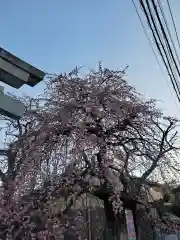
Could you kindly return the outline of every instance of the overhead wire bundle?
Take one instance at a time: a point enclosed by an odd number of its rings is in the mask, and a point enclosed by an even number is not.
[[[149,28],[152,34],[153,42],[154,42],[160,56],[168,74],[177,98],[180,103],[180,85],[179,81],[180,77],[180,59],[178,53],[179,49],[180,52],[180,42],[177,31],[176,26],[171,7],[169,0],[166,0],[168,9],[171,19],[175,34],[176,39],[178,46],[178,50],[175,43],[173,39],[163,7],[160,0],[138,0],[137,2],[139,3],[141,8],[143,12]],[[143,21],[138,9],[137,5],[134,0],[131,0],[134,6],[137,14],[145,32],[157,61],[161,69],[162,69],[155,50],[154,51],[153,45],[148,35]]]

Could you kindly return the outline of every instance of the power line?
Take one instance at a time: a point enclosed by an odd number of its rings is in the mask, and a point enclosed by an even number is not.
[[[174,64],[172,65],[174,65],[177,72],[180,78],[180,72],[178,66],[178,65],[175,58],[170,45],[168,38],[163,25],[161,19],[156,5],[154,0],[151,0],[152,4],[153,7],[160,26],[160,28],[162,32],[163,36],[165,40],[166,45],[171,58]],[[177,87],[176,92],[178,92],[179,95],[180,93],[179,82],[175,76],[174,81],[174,83],[176,86]],[[149,3],[147,0],[147,4],[149,8]],[[152,17],[151,11],[150,13],[151,15],[151,19]],[[148,10],[150,11],[150,9]],[[153,22],[153,19],[152,20]],[[174,73],[173,74],[174,76]]]
[[[135,9],[141,24],[143,28],[145,34],[147,38],[151,48],[153,52],[155,58],[158,64],[158,65],[164,75],[164,72],[162,67],[158,59],[158,57],[153,47],[153,45],[146,30],[145,25],[144,25],[140,15],[138,11],[138,9],[134,1],[135,0],[132,0],[133,5]]]
[[[175,22],[172,12],[169,0],[167,0],[167,3],[168,7],[171,17],[173,24],[173,25],[175,32],[177,40],[179,47],[180,49],[180,42],[177,31]]]
[[[139,0],[140,4],[141,7],[146,17],[148,24],[149,27],[152,33],[153,37],[154,40],[159,53],[165,66],[171,81],[172,85],[177,97],[179,102],[180,102],[180,90],[177,79],[176,73],[176,71],[180,77],[180,72],[170,44],[159,14],[157,7],[154,1],[155,0],[151,0],[151,6],[148,0],[144,1],[146,2],[146,7],[145,5],[143,1],[144,0]],[[178,56],[175,45],[172,38],[164,13],[161,11],[162,16],[163,14],[163,19],[167,28],[171,42],[174,48],[174,50],[176,54],[176,58],[179,59]],[[132,1],[144,30],[146,29],[145,28],[135,3],[134,0],[132,0]],[[153,15],[154,13],[158,21],[158,25],[160,25],[160,29],[158,29],[156,20],[155,20]],[[148,38],[148,42],[149,41],[149,37],[145,30],[145,33]],[[154,54],[156,59],[158,60],[156,54]],[[152,46],[153,53],[155,52],[153,47]],[[162,66],[159,64],[159,60],[157,65]],[[152,11],[153,8],[153,13]],[[163,32],[163,37],[162,35]]]
[[[176,92],[176,94],[179,102],[180,100],[180,93],[179,88],[177,83],[175,74],[172,68],[172,64],[170,63],[168,54],[170,51],[170,48],[168,44],[170,42],[166,41],[165,44],[166,42],[166,47],[168,47],[168,53],[167,52],[165,49],[165,47],[160,34],[156,25],[156,23],[153,16],[150,5],[148,1],[146,1],[147,7],[148,5],[148,11],[146,8],[143,1],[141,0],[140,1],[140,6],[142,7],[143,11],[144,12],[149,26],[153,35],[154,40],[157,48],[159,52],[164,64],[166,68],[175,92]],[[172,54],[170,53],[170,57],[173,58]],[[173,59],[174,61],[176,60],[174,59]],[[150,14],[150,19],[149,17]],[[149,10],[149,14],[148,12]]]
[[[144,33],[146,37],[153,52],[154,56],[155,57],[159,67],[161,70],[162,72],[163,70],[163,69],[158,59],[158,57],[153,47],[153,45],[146,30],[145,25],[144,25],[140,15],[138,11],[138,9],[134,1],[135,0],[132,0],[133,5],[137,14],[143,29]]]
[[[172,37],[171,33],[169,29],[168,22],[165,16],[162,5],[161,4],[160,0],[157,0],[157,4],[159,5],[160,11],[162,15],[162,17],[166,26],[167,31],[173,47],[174,51],[175,54],[179,64],[177,66],[177,63],[174,56],[170,45],[165,31],[163,25],[159,16],[159,14],[154,0],[151,0],[157,18],[161,29],[164,37],[166,41],[166,45],[169,51],[169,54],[175,68],[180,78],[179,72],[180,73],[179,69],[180,61],[176,48],[175,44]],[[175,23],[172,12],[169,1],[167,0],[167,2],[169,10],[173,24],[175,33],[176,33],[176,37],[180,48],[180,43],[177,32]],[[178,93],[180,93],[180,91],[179,86],[180,88],[178,77],[177,79],[177,75],[176,74],[175,83],[178,89]]]
[[[147,10],[143,2],[144,1],[140,1],[140,3],[142,7],[143,11],[145,15],[149,26],[153,35],[154,40],[157,48],[159,52],[165,66],[169,76],[172,84],[177,96],[179,103],[180,101],[180,94],[176,80],[174,73],[174,72],[170,63],[167,52],[166,51],[162,40],[158,30],[154,19],[152,13],[150,5],[148,1],[146,1],[148,9],[148,12]],[[160,47],[161,45],[162,49]],[[149,10],[149,15],[148,13]],[[150,13],[150,18],[149,16]],[[165,59],[166,56],[166,61]],[[157,34],[157,38],[156,36]],[[164,54],[162,53],[164,52]],[[163,52],[162,51],[163,49]]]
[[[157,17],[158,21],[160,25],[160,27],[162,31],[164,37],[169,51],[173,60],[174,63],[179,76],[180,78],[180,71],[177,64],[174,56],[170,45],[165,31],[159,15],[159,13],[157,9],[157,7],[154,0],[151,0],[153,7]],[[149,4],[148,2],[147,0],[147,4]]]
[[[162,14],[162,18],[166,27],[168,35],[169,35],[169,38],[171,42],[172,46],[174,50],[174,52],[178,61],[179,65],[180,63],[180,61],[176,48],[171,32],[168,25],[168,22],[165,15],[162,5],[160,0],[157,0],[157,4],[160,10],[161,16]],[[169,54],[172,61],[173,64],[173,59],[171,55],[172,54]],[[179,83],[178,81],[177,81],[177,85],[179,86],[178,82]],[[176,74],[176,79],[177,79],[177,75]],[[167,43],[166,44],[167,46]]]
[[[160,1],[161,0],[157,0],[158,5],[162,15],[162,17],[166,26],[166,28],[168,32],[169,37],[173,46],[174,50],[175,53],[179,63],[180,65],[180,60],[177,52],[176,47],[171,34],[168,24],[168,22],[165,15],[162,5]]]
[[[178,109],[179,108],[180,110],[179,106],[176,101],[173,93],[171,88],[170,88],[168,80],[161,65],[157,55],[154,49],[153,45],[149,36],[146,30],[146,28],[143,22],[137,7],[134,0],[132,0],[132,3],[134,7],[137,14],[139,20],[141,24],[145,35],[147,39],[151,49],[152,49],[153,53],[154,56],[161,71],[165,78],[165,80],[170,92],[172,95],[175,103]]]

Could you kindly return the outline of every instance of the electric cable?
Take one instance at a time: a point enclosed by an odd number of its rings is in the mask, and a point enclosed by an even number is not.
[[[180,78],[180,71],[177,64],[174,56],[170,45],[165,31],[161,20],[159,14],[158,9],[157,11],[157,7],[154,0],[151,0],[153,7],[157,17],[158,21],[160,25],[160,27],[161,29],[166,42],[167,46],[172,58],[174,63],[179,76]],[[146,1],[148,6],[149,6],[149,2],[147,1]],[[178,87],[179,89],[179,86]]]
[[[174,50],[175,53],[179,63],[180,65],[180,60],[177,52],[175,44],[173,40],[172,35],[169,28],[167,19],[166,18],[162,5],[160,0],[157,0],[158,5],[162,15],[164,22],[166,26],[166,28],[168,32],[169,37],[173,46]],[[178,39],[178,36],[177,37]]]
[[[160,26],[160,28],[163,34],[164,39],[166,43],[166,45],[168,49],[168,53],[169,53],[174,65],[177,72],[180,78],[180,72],[176,61],[174,56],[170,45],[164,28],[160,18],[159,13],[157,9],[157,7],[154,0],[151,0],[152,4],[153,7]],[[178,82],[177,77],[175,77],[174,80],[174,82],[177,88],[178,93],[180,94],[180,89],[179,80]],[[149,1],[146,1],[152,21],[153,21],[153,18],[152,13],[150,7]],[[155,29],[156,31],[157,33],[157,29]],[[172,74],[175,75],[175,73]],[[154,22],[153,23],[154,25]]]
[[[173,97],[175,103],[178,109],[180,110],[180,108],[175,99],[174,93],[172,91],[171,87],[169,86],[169,82],[166,75],[165,76],[164,70],[162,66],[163,65],[161,65],[155,50],[152,43],[150,38],[146,30],[146,28],[141,17],[137,7],[134,0],[132,0],[132,3],[137,14],[139,20],[143,29],[145,35],[147,39],[151,49],[153,52],[153,54],[162,73],[165,78],[165,80],[169,90]]]
[[[171,17],[173,24],[173,25],[175,32],[176,36],[179,47],[180,49],[180,39],[179,39],[177,31],[175,22],[172,12],[169,0],[167,0],[167,3],[168,7]]]
[[[153,17],[150,6],[148,0],[147,2],[146,0],[148,9],[149,11],[150,17],[149,19],[148,13],[144,4],[142,0],[140,2],[144,13],[145,13],[146,18],[149,26],[153,35],[154,40],[157,48],[159,52],[165,66],[169,76],[172,84],[177,96],[179,103],[180,101],[180,92],[176,81],[175,76],[168,58],[168,56],[164,46],[161,38],[154,20]],[[159,44],[161,45],[162,49],[160,48]],[[163,55],[162,51],[163,50],[164,53],[165,54]],[[166,58],[166,60],[165,59],[164,55],[167,57]],[[156,39],[156,35],[157,33],[157,37]],[[154,30],[153,28],[154,25]],[[152,20],[152,24],[151,22]],[[153,23],[153,27],[152,25]],[[159,42],[157,41],[159,40]],[[158,40],[157,39],[158,37]]]

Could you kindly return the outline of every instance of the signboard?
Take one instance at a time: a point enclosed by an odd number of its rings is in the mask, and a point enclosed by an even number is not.
[[[131,210],[125,210],[126,220],[127,230],[128,236],[128,240],[136,240],[136,235],[134,223],[133,215]]]

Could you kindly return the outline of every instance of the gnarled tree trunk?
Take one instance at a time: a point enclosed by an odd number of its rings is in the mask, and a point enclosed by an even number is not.
[[[137,240],[154,240],[154,231],[151,219],[149,218],[147,210],[142,205],[138,204],[137,203],[135,211],[133,211],[134,218],[135,224],[137,235]]]
[[[109,202],[108,198],[106,199],[104,199],[104,207],[106,219],[106,226],[104,231],[103,240],[125,240],[127,239],[127,235],[125,223],[125,217],[123,213],[120,217],[119,215],[119,217],[114,214],[113,207],[111,203]]]

